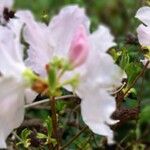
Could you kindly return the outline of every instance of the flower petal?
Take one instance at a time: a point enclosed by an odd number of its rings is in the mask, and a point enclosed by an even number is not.
[[[5,21],[3,14],[4,10],[4,8],[6,8],[10,9],[12,6],[14,2],[14,0],[0,0],[0,24],[5,24],[6,23],[6,19]]]
[[[113,133],[108,124],[112,124],[112,122],[115,123],[116,121],[113,122],[111,118],[110,117],[115,110],[116,108],[115,99],[106,92],[107,91],[102,90],[98,90],[98,92],[96,88],[89,88],[87,87],[83,92],[81,95],[82,100],[81,107],[82,116],[84,121],[89,127],[93,132],[97,134],[106,136],[108,139],[108,143],[113,143]]]
[[[88,56],[89,48],[89,43],[88,38],[85,31],[84,26],[80,26],[76,32],[72,40],[70,48],[68,53],[69,59],[73,66],[76,67],[77,67],[83,64],[83,62],[84,64]]]
[[[32,103],[37,96],[39,94],[37,93],[31,89],[29,88],[25,90],[25,99],[27,104]]]
[[[137,29],[139,43],[143,46],[150,46],[150,27],[148,26],[140,25]]]
[[[41,75],[45,75],[45,66],[51,59],[53,55],[54,43],[51,37],[51,35],[48,28],[45,24],[41,23],[35,21],[33,16],[31,12],[27,11],[20,11],[16,13],[16,16],[22,20],[25,24],[24,30],[23,34],[26,41],[29,45],[28,55],[28,59],[26,61],[27,66],[31,67],[35,72]]]
[[[13,78],[2,78],[4,77],[0,78],[0,115],[0,148],[6,148],[6,144],[5,141],[7,137],[12,131],[12,130],[16,128],[22,123],[24,116],[24,87],[16,82]]]
[[[70,47],[71,41],[73,38],[75,33],[81,24],[82,25],[85,27],[85,28],[88,33],[89,31],[89,21],[85,13],[84,9],[79,8],[77,5],[71,5],[73,6],[68,6],[63,8],[58,15],[54,17],[51,21],[49,25],[49,28],[51,32],[51,36],[52,36],[56,43],[56,47],[55,51],[57,55],[66,56],[68,52]]]
[[[106,89],[108,91],[113,91],[122,85],[122,79],[123,79],[125,74],[123,70],[121,70],[121,68],[115,64],[114,65],[114,61],[111,56],[105,53],[102,53],[102,54],[90,51],[88,62],[85,64],[86,66],[82,66],[79,70],[80,73],[83,69],[84,67],[87,68],[83,70],[85,70],[81,77],[80,87],[83,88],[85,88],[90,85],[90,86],[100,88]]]
[[[22,49],[19,48],[21,47],[19,41],[19,40],[17,36],[18,32],[17,34],[11,30],[9,28],[0,26],[0,54],[1,52],[0,59],[0,70],[2,74],[12,75],[19,76],[20,76],[25,68],[23,61],[22,54]]]
[[[105,88],[106,90],[113,91],[117,88],[122,85],[122,79],[126,76],[124,71],[118,66],[114,64],[114,61],[111,56],[106,53],[105,53],[108,49],[109,48],[115,44],[113,41],[114,38],[113,37],[110,33],[109,29],[108,28],[104,26],[100,26],[98,31],[97,31],[93,34],[90,37],[90,43],[91,45],[88,57],[85,63],[79,67],[78,67],[71,72],[66,73],[62,80],[67,80],[67,78],[70,78],[75,74],[79,73],[80,75],[80,81],[79,90],[81,86],[85,88],[91,85],[94,87],[96,86],[98,88]],[[66,87],[69,91],[71,88],[67,86],[68,87]],[[104,38],[104,42],[103,40]],[[106,44],[105,42],[106,40]]]
[[[145,6],[141,8],[137,11],[137,12],[135,16],[137,18],[142,21],[145,25],[150,25],[150,7]]]
[[[104,52],[108,51],[108,49],[116,45],[114,42],[114,38],[111,34],[109,28],[105,27],[107,26],[102,25],[98,27],[98,30],[97,30],[93,33],[90,35],[90,39],[92,48],[92,50],[96,50],[99,51]]]
[[[10,8],[13,6],[14,0],[1,0],[1,4],[0,2],[1,6],[0,4],[0,9],[5,7]]]

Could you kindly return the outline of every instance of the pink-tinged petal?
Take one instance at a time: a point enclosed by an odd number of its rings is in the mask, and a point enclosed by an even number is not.
[[[84,28],[85,27],[81,25],[76,32],[72,40],[69,52],[69,59],[72,64],[74,67],[82,65],[86,60],[88,56],[89,50],[89,43],[88,38],[86,34],[86,32]]]
[[[24,87],[20,84],[13,78],[2,78],[1,76],[0,81],[0,118],[0,148],[6,148],[6,144],[5,141],[9,134],[22,123],[24,116]]]
[[[79,91],[77,90],[78,95],[80,91],[82,94],[81,90],[82,92],[81,88],[83,89],[89,86],[89,85],[93,87],[101,88],[105,89],[109,91],[113,91],[115,90],[122,85],[122,79],[126,78],[126,74],[125,73],[119,66],[115,65],[114,61],[111,56],[106,53],[107,49],[114,45],[113,40],[113,38],[109,31],[109,29],[103,26],[101,28],[100,26],[100,31],[105,31],[103,32],[97,32],[96,35],[97,35],[96,37],[93,33],[92,36],[90,38],[90,43],[91,41],[92,45],[90,48],[89,54],[87,60],[84,64],[79,67],[75,68],[72,72],[68,72],[63,76],[62,81],[67,80],[67,78],[71,78],[74,74],[80,74],[80,84],[78,88],[79,89],[80,89]],[[102,42],[100,42],[106,39],[107,39],[108,43],[106,41],[106,45],[102,44],[102,46],[100,46]],[[99,38],[99,43],[96,47],[96,43],[98,43],[98,40]],[[71,88],[67,86],[67,89],[70,90]],[[100,33],[100,36],[97,34]],[[100,48],[102,48],[102,52],[101,50]],[[93,40],[95,39],[96,41]],[[95,42],[95,46],[94,44]]]
[[[74,34],[77,30],[80,25],[82,25],[84,26],[87,33],[89,32],[89,21],[85,13],[84,9],[82,9],[75,5],[71,5],[73,6],[68,6],[63,8],[58,15],[53,18],[52,19],[49,25],[49,28],[51,32],[51,35],[55,41],[57,46],[55,50],[56,55],[65,56],[67,56],[68,52],[70,48],[70,46],[72,39],[74,36]]]
[[[0,70],[2,74],[20,76],[24,70],[25,68],[23,61],[22,55],[22,51],[19,40],[18,39],[17,34],[11,30],[12,29],[6,27],[0,26],[0,58]]]
[[[29,88],[25,90],[25,100],[27,104],[29,104],[33,102],[36,97],[37,97],[38,93],[37,93],[31,89]]]
[[[143,46],[150,46],[150,28],[148,25],[147,27],[143,25],[140,25],[137,29],[139,43]]]
[[[90,85],[90,86],[94,87],[101,88],[105,89],[109,91],[113,91],[122,85],[122,79],[124,78],[125,74],[123,70],[118,66],[115,63],[114,65],[114,61],[111,56],[105,53],[100,54],[100,53],[97,52],[97,53],[91,50],[90,50],[88,59],[85,65],[80,68],[78,68],[79,73],[83,71],[81,70],[84,70],[84,72],[81,76],[81,82],[80,80],[81,85],[79,87],[84,88],[83,87],[85,88]],[[84,68],[86,69],[83,69]]]
[[[45,24],[38,22],[35,21],[33,16],[31,12],[27,11],[20,11],[16,13],[16,16],[25,23],[25,26],[23,31],[23,35],[25,39],[25,40],[29,45],[28,53],[28,57],[26,61],[27,66],[31,68],[37,73],[43,76],[45,76],[46,73],[45,68],[46,64],[49,63],[49,62],[53,56],[54,44],[54,43],[51,37],[51,33],[50,33],[48,28]]]
[[[137,18],[143,22],[144,24],[149,26],[150,24],[150,7],[145,6],[141,8],[137,11],[137,12],[135,16]]]
[[[108,51],[108,49],[116,45],[114,42],[114,38],[111,33],[109,29],[110,28],[105,27],[107,26],[102,25],[98,27],[98,30],[97,30],[93,33],[90,35],[90,42],[92,49],[99,51],[104,52]]]
[[[94,133],[105,136],[107,137],[108,141],[109,144],[113,143],[113,132],[108,125],[109,124],[116,123],[116,121],[110,118],[112,114],[115,110],[116,108],[115,99],[111,96],[104,90],[99,90],[96,88],[87,87],[83,92],[81,95],[82,102],[81,103],[81,110],[82,116],[84,121]]]

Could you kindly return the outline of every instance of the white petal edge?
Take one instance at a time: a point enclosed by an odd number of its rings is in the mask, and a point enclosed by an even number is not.
[[[116,121],[112,120],[110,117],[115,110],[116,108],[115,99],[106,92],[107,91],[101,90],[97,91],[97,89],[86,89],[83,94],[81,105],[81,110],[82,116],[84,121],[94,133],[101,135],[106,136],[108,140],[108,143],[111,144],[114,142],[113,139],[113,132],[108,125],[109,124],[116,123]]]
[[[149,26],[150,24],[150,7],[146,6],[142,7],[137,11],[137,12],[135,16],[137,18],[143,22],[144,24]]]
[[[38,93],[37,93],[31,89],[29,88],[25,90],[25,98],[26,104],[29,104],[33,102],[36,97],[37,97]]]
[[[24,116],[24,88],[21,84],[17,83],[15,79],[13,78],[7,78],[1,77],[3,78],[0,78],[0,115],[0,148],[6,148],[6,144],[5,141],[9,134],[22,123]]]
[[[150,27],[148,26],[140,25],[137,29],[137,33],[139,42],[142,46],[150,46]]]
[[[28,57],[26,60],[26,65],[36,72],[42,76],[45,76],[46,74],[45,67],[46,63],[47,65],[51,59],[53,55],[54,46],[55,44],[53,40],[52,39],[51,34],[48,27],[43,23],[39,22],[36,22],[34,18],[32,13],[29,11],[18,11],[16,14],[16,15],[20,20],[24,22],[25,26],[23,31],[23,35],[25,40],[29,45],[28,53]]]
[[[11,8],[13,6],[14,2],[14,0],[1,0],[0,3],[1,4],[0,8],[2,7],[5,8],[3,7]]]
[[[100,25],[97,30],[90,35],[90,41],[92,48],[92,50],[100,51],[101,53],[103,52],[107,52],[109,48],[110,48],[116,45],[115,41],[114,43],[114,38],[111,33],[109,28],[103,25]]]
[[[51,35],[55,41],[56,45],[56,50],[55,48],[56,55],[65,56],[66,56],[69,50],[71,42],[73,38],[75,33],[79,27],[79,26],[83,25],[88,34],[89,32],[89,20],[85,13],[85,10],[77,5],[70,5],[61,9],[61,10],[58,15],[54,16],[50,22],[49,24],[49,28],[51,32]]]
[[[0,26],[0,53],[1,51],[0,60],[0,71],[5,75],[14,75],[19,77],[22,73],[25,68],[25,66],[23,62],[22,50],[19,39],[19,33],[21,29],[20,24],[19,22],[15,22],[15,24],[11,24],[14,26],[13,32],[9,27],[6,27]],[[14,29],[18,27],[20,28],[18,29]]]

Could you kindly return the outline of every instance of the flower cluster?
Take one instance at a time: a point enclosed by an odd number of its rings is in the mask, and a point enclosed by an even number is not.
[[[113,143],[113,131],[111,130],[109,125],[114,124],[120,120],[114,120],[110,117],[116,109],[115,97],[113,96],[113,92],[122,86],[122,79],[127,76],[124,71],[117,65],[115,63],[112,57],[107,53],[110,48],[117,45],[108,27],[104,25],[99,25],[97,30],[92,33],[90,31],[90,21],[86,14],[84,9],[76,5],[67,6],[63,8],[58,15],[54,16],[48,24],[36,21],[32,13],[27,10],[22,10],[14,12],[10,10],[13,4],[13,0],[2,0],[0,3],[0,109],[0,148],[7,148],[5,141],[10,133],[21,124],[24,118],[24,106],[27,102],[31,103],[37,95],[38,93],[50,97],[61,96],[61,89],[64,88],[76,94],[81,100],[81,112],[83,120],[88,127],[95,133],[107,137],[108,143]],[[150,49],[150,7],[143,7],[138,10],[136,17],[144,23],[137,28],[139,42],[141,46]],[[27,55],[25,60],[24,46],[26,46],[21,42],[22,38],[28,44],[27,51]]]

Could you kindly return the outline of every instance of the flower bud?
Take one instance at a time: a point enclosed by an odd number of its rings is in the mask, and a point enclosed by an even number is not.
[[[82,65],[85,62],[88,55],[89,49],[88,40],[88,36],[87,38],[86,32],[84,26],[80,26],[76,32],[75,35],[72,40],[69,52],[69,60],[72,64],[74,68],[75,67]]]

